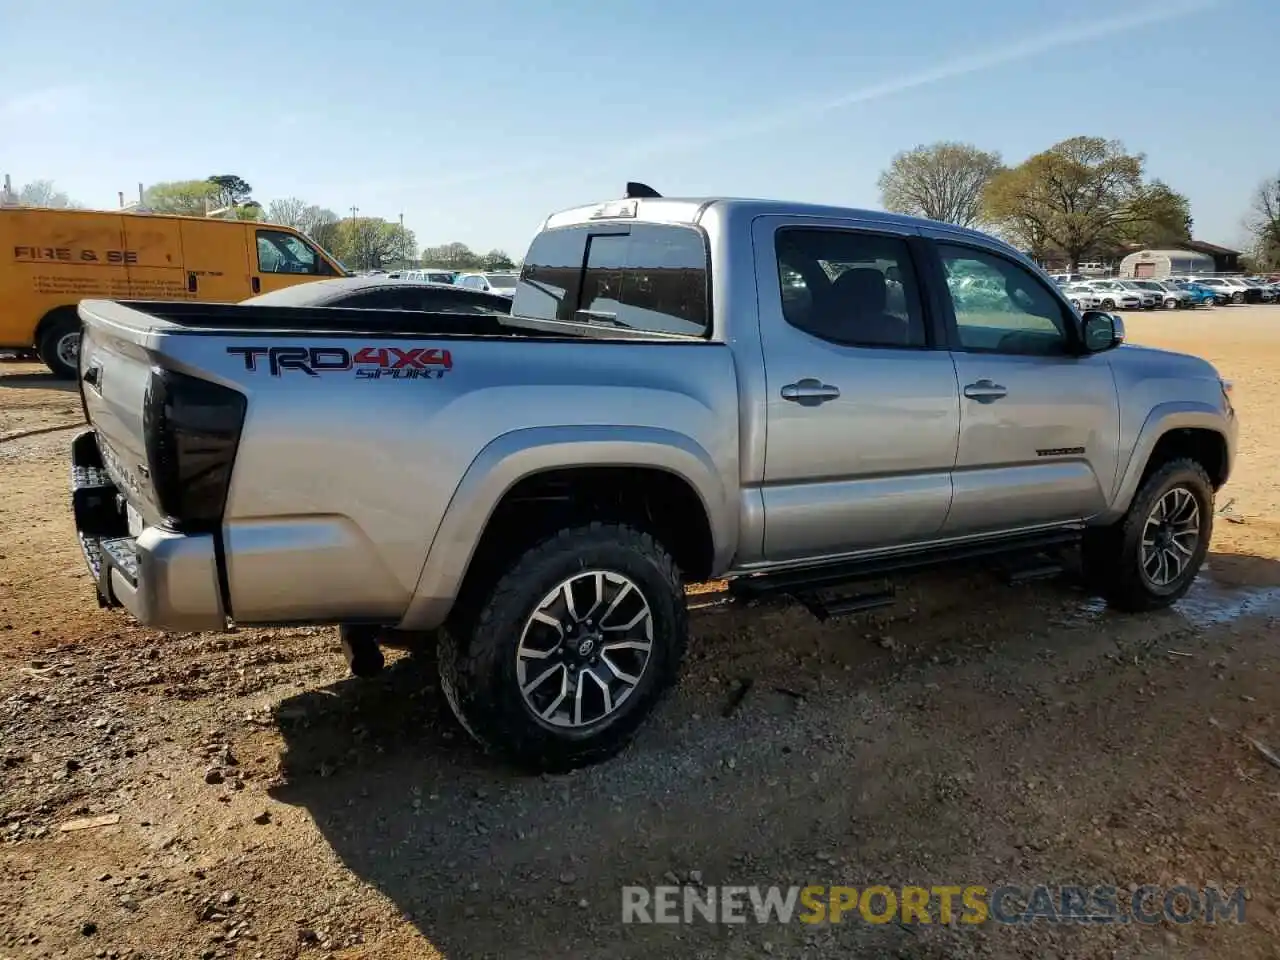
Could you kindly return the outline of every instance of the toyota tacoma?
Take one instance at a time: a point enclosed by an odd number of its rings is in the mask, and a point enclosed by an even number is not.
[[[1016,249],[977,231],[891,214],[754,199],[669,199],[638,183],[622,197],[549,216],[524,259],[510,317],[344,308],[90,300],[81,304],[80,390],[90,428],[73,441],[73,513],[101,604],[126,608],[140,623],[183,632],[265,624],[335,624],[357,674],[381,665],[380,645],[423,633],[436,638],[442,687],[459,720],[482,745],[534,769],[560,769],[596,762],[623,747],[676,678],[688,637],[686,584],[726,580],[729,598],[793,597],[824,618],[885,600],[857,587],[907,569],[992,558],[1012,564],[1078,547],[1086,577],[1115,609],[1139,612],[1169,606],[1187,591],[1209,548],[1215,492],[1228,481],[1238,430],[1228,382],[1200,358],[1124,344],[1122,320],[1106,312],[1077,312],[1046,275]]]

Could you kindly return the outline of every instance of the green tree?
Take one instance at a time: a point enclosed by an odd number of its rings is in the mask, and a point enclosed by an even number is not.
[[[1120,231],[1120,236],[1129,243],[1151,248],[1163,248],[1173,246],[1191,239],[1192,220],[1188,198],[1172,189],[1162,181],[1154,180],[1145,188],[1142,201],[1136,209],[1143,217]]]
[[[194,216],[204,216],[208,210],[217,206],[216,195],[218,187],[207,180],[187,180],[156,183],[146,189],[143,196],[143,205],[155,212]]]
[[[882,202],[887,210],[970,227],[982,219],[984,190],[994,175],[1003,168],[1000,156],[969,144],[953,142],[939,142],[931,145],[920,145],[894,156],[888,169],[881,173],[878,182]]]
[[[483,270],[488,271],[497,271],[512,270],[515,264],[506,252],[499,249],[493,249],[482,257],[480,265]]]
[[[381,218],[368,217],[345,218],[336,224],[330,244],[323,244],[348,267],[355,270],[368,270],[381,269],[394,262],[413,259],[412,253],[416,248],[412,231],[400,227],[398,223],[391,223]]]
[[[1144,182],[1145,157],[1127,153],[1120,142],[1081,136],[1062,141],[1013,168],[996,173],[987,188],[983,199],[985,216],[1011,241],[1033,250],[1038,245],[1043,254],[1056,251],[1064,256],[1073,272],[1084,255],[1117,248],[1145,232],[1175,229],[1179,217],[1185,230],[1190,222],[1185,199],[1160,182]]]
[[[213,200],[216,207],[220,208],[237,207],[251,203],[252,187],[240,177],[235,175],[215,175],[207,178],[208,182],[214,186]]]
[[[471,270],[478,269],[481,265],[482,257],[474,252],[465,244],[458,242],[453,242],[439,246],[424,248],[422,255],[423,265],[440,267],[455,270]]]

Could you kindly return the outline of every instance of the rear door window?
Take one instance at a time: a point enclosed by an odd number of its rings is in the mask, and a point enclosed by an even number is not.
[[[691,227],[652,224],[600,225],[547,230],[534,240],[519,278],[513,309],[514,314],[536,318],[592,323],[640,331],[706,337],[710,328],[708,251],[702,234]]]

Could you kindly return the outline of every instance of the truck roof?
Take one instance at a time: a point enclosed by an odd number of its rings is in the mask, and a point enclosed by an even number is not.
[[[253,221],[194,215],[179,214],[127,208],[111,209],[68,208],[0,204],[0,213],[9,212],[35,212],[79,217],[98,216],[123,216],[139,219],[161,219],[199,222],[204,223],[232,223],[298,233],[297,229],[290,226],[262,221]]]
[[[632,197],[601,201],[571,208],[550,215],[542,225],[545,229],[603,220],[698,224],[712,208],[726,217],[773,215],[783,215],[830,219],[852,220],[902,226],[926,227],[997,244],[1013,250],[1007,243],[981,231],[923,218],[881,211],[780,200],[726,197]]]

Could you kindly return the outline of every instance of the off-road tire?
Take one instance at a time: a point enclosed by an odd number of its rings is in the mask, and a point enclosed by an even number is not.
[[[532,772],[558,772],[602,762],[624,748],[675,681],[687,645],[688,623],[683,576],[670,555],[651,535],[624,524],[595,522],[562,530],[519,555],[471,613],[462,610],[440,633],[437,655],[441,685],[452,710],[464,728],[487,751]],[[643,675],[628,699],[597,727],[552,729],[536,720],[521,694],[516,677],[517,650],[524,623],[545,595],[560,581],[584,569],[606,569],[625,575],[641,590],[653,616],[653,645]]]
[[[41,334],[37,347],[37,353],[40,359],[58,379],[73,380],[78,378],[79,372],[77,368],[64,361],[59,353],[59,344],[67,336],[80,334],[81,322],[74,312],[66,311],[61,313],[49,322]]]
[[[1188,458],[1167,462],[1148,477],[1134,497],[1126,514],[1113,525],[1088,531],[1082,547],[1082,565],[1086,582],[1104,597],[1112,608],[1127,612],[1146,612],[1168,607],[1185,595],[1194,581],[1207,553],[1212,532],[1214,491],[1207,473],[1199,463]],[[1141,573],[1141,546],[1146,520],[1162,496],[1177,487],[1183,487],[1195,497],[1199,510],[1199,538],[1187,568],[1168,588],[1155,589]]]

